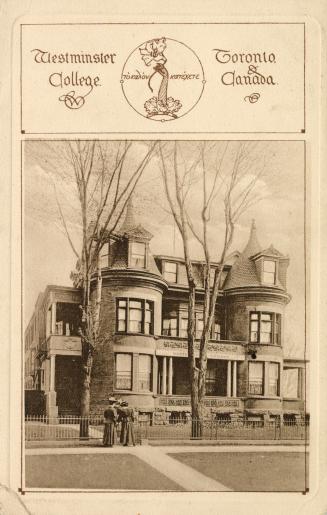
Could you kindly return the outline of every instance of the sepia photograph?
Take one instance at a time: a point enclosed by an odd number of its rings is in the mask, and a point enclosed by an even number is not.
[[[308,492],[309,479],[308,456],[310,409],[308,386],[310,353],[306,335],[306,281],[305,192],[306,188],[305,141],[294,140],[133,140],[27,139],[22,143],[23,327],[23,406],[23,491],[50,491],[275,492]]]

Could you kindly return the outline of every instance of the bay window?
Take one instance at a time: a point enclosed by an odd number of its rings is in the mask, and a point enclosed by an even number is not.
[[[119,353],[115,355],[115,388],[119,390],[132,390],[132,355],[125,353]]]
[[[281,345],[281,315],[277,313],[257,312],[250,312],[250,343],[266,343],[270,344],[273,343],[277,345]]]
[[[117,299],[117,321],[116,326],[118,332],[124,332],[144,334],[153,334],[153,301],[148,301],[136,299],[124,299]]]

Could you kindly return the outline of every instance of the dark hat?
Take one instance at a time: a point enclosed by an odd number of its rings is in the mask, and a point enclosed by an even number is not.
[[[125,407],[128,406],[128,402],[126,401],[122,401],[121,404],[121,406]]]

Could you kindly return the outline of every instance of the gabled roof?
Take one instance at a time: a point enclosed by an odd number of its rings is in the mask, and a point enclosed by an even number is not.
[[[272,244],[266,249],[262,250],[258,253],[252,256],[252,260],[253,258],[254,260],[262,256],[268,257],[281,258],[287,258],[283,254],[276,249],[275,249],[273,245]]]

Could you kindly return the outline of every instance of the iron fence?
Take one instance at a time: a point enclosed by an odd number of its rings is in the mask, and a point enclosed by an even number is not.
[[[154,424],[149,420],[135,422],[134,427],[136,442],[140,443],[142,439],[151,440],[188,440],[193,439],[216,440],[304,440],[309,438],[309,421],[286,421],[282,423],[278,420],[272,420],[267,422],[259,421],[251,421],[245,419],[234,421],[229,418],[223,419],[208,419],[198,420],[175,418],[171,418],[166,421]],[[31,441],[46,440],[50,441],[80,439],[82,435],[89,440],[103,440],[103,416],[80,417],[76,416],[61,416],[57,417],[37,416],[25,416],[25,441]],[[118,440],[120,435],[120,424],[116,427]]]

